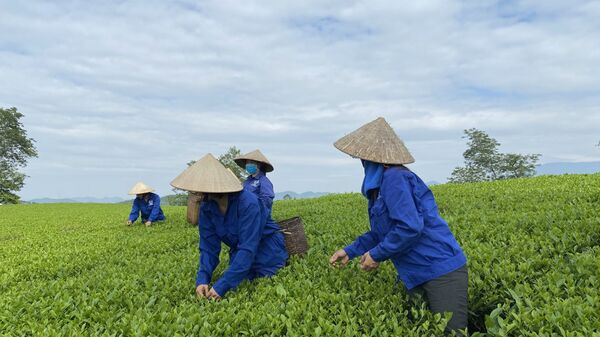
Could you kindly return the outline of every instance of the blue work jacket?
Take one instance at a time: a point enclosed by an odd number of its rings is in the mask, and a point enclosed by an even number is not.
[[[409,170],[403,167],[390,167],[385,170],[377,198],[370,200],[368,206],[371,230],[357,238],[352,244],[344,248],[350,258],[360,256],[369,251],[372,258],[378,262],[390,259],[398,272],[398,277],[409,290],[421,284],[444,275],[457,269],[466,264],[466,257],[447,224],[440,216],[432,192],[420,178]]]
[[[276,224],[270,224],[266,223],[262,208],[256,196],[248,191],[243,191],[229,194],[228,207],[225,215],[222,214],[216,202],[211,200],[202,203],[199,216],[199,241],[200,259],[199,268],[196,279],[196,286],[210,283],[213,273],[219,262],[221,243],[225,243],[229,248],[229,266],[222,276],[214,283],[213,287],[220,296],[224,296],[226,292],[237,287],[245,279],[251,280],[257,277],[272,276],[285,264],[288,256],[284,243],[283,235]]]
[[[147,201],[145,198],[135,198],[133,202],[132,209],[128,219],[132,222],[135,222],[141,212],[141,217],[143,222],[149,221],[154,222],[158,221],[165,220],[164,214],[160,206],[160,198],[157,194],[153,193],[149,193],[149,197]]]
[[[273,200],[275,196],[273,186],[271,182],[263,172],[259,172],[255,177],[251,175],[247,178],[243,185],[244,189],[256,195],[262,204],[265,209],[265,214],[267,218],[267,222],[272,222],[272,208]]]

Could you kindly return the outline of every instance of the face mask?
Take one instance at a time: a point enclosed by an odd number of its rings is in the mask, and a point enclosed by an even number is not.
[[[256,164],[246,164],[245,169],[247,173],[251,175],[255,174],[258,170],[258,168]]]
[[[361,191],[364,196],[368,198],[369,197],[368,192],[373,189],[380,188],[381,184],[383,178],[384,168],[382,164],[364,160],[361,161],[363,165],[365,174],[362,186]]]

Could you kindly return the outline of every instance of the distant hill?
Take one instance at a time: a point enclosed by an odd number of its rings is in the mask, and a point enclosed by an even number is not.
[[[39,198],[37,199],[33,199],[28,201],[28,202],[33,203],[75,203],[78,202],[72,199],[64,199],[44,198]]]
[[[289,195],[292,199],[300,199],[313,198],[323,196],[331,193],[326,192],[314,192],[310,191],[301,193],[299,193],[291,191],[285,191],[281,192],[277,192],[275,195],[275,200],[281,200],[283,199],[285,195]]]
[[[25,203],[35,203],[39,204],[56,203],[108,203],[131,204],[134,199],[125,199],[118,197],[95,198],[93,197],[82,197],[78,198],[42,198],[34,199],[27,201],[22,202]],[[168,195],[161,198],[161,205],[187,205],[187,194],[181,195]]]
[[[596,161],[597,162],[562,162],[550,163],[539,165],[536,169],[536,175],[549,175],[572,174],[588,174],[600,172],[600,162]]]
[[[166,205],[175,206],[183,206],[187,205],[187,194],[175,194],[171,195],[168,195],[161,197],[161,205],[166,206]],[[132,198],[133,199],[128,199],[117,202],[120,204],[132,204],[132,203],[134,199]]]
[[[299,193],[291,191],[286,191],[282,192],[275,193],[275,200],[282,200],[285,195],[289,195],[292,199],[300,199],[313,198],[329,194],[331,194],[326,192],[307,192]],[[187,194],[181,194],[179,195],[168,195],[161,198],[161,205],[183,206],[187,206]],[[131,203],[133,200],[123,201],[122,203]]]
[[[93,197],[78,197],[76,198],[41,198],[29,200],[27,202],[40,204],[47,203],[115,203],[130,204],[133,199],[125,199],[118,197],[95,198]],[[320,197],[329,194],[328,192],[314,192],[310,191],[301,193],[291,191],[277,192],[274,200],[282,200],[285,195],[290,195],[291,198],[296,199],[302,199]],[[187,205],[187,194],[181,194],[179,195],[167,195],[161,198],[161,205]]]
[[[124,199],[117,197],[107,197],[103,198],[87,197],[78,197],[74,198],[43,198],[33,199],[26,202],[32,203],[36,203],[40,204],[45,203],[118,203],[124,201]]]

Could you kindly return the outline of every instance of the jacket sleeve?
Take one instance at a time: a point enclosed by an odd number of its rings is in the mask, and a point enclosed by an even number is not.
[[[151,211],[149,216],[148,221],[153,222],[154,222],[158,219],[160,212],[161,208],[160,207],[160,203],[161,201],[159,196],[155,194],[153,196],[153,207]]]
[[[129,220],[134,223],[137,219],[138,218],[140,209],[139,210],[138,200],[136,196],[136,200],[135,198],[132,205],[132,209],[129,216]]]
[[[261,179],[260,189],[258,197],[263,204],[266,210],[267,217],[272,212],[272,208],[273,200],[275,196],[273,186],[269,179]]]
[[[201,209],[199,216],[199,249],[200,253],[199,264],[199,268],[196,279],[196,287],[201,284],[209,284],[212,278],[212,275],[219,263],[219,256],[221,249],[221,242],[216,234],[214,225],[209,217],[208,217],[206,212]]]
[[[259,246],[263,229],[265,225],[265,220],[261,213],[260,207],[256,202],[249,205],[240,212],[239,223],[239,239],[235,255],[228,268],[220,279],[213,286],[220,296],[224,296],[226,292],[237,287],[247,276],[250,270]]]
[[[349,258],[352,259],[358,256],[362,255],[377,245],[379,242],[375,233],[370,230],[357,238],[353,243],[345,247],[344,250],[348,255]]]
[[[391,228],[382,241],[370,251],[371,257],[378,262],[386,260],[395,255],[407,252],[417,243],[421,235],[424,225],[424,221],[415,203],[412,186],[407,177],[403,175],[389,176],[393,179],[384,191],[382,186],[382,196],[388,209]]]

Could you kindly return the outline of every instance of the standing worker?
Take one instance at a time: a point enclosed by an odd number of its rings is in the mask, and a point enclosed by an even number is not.
[[[133,201],[132,208],[126,225],[132,225],[137,219],[141,212],[141,221],[147,226],[151,226],[154,222],[166,220],[160,205],[160,198],[157,194],[153,193],[154,189],[142,182],[137,182],[128,193],[130,195],[136,195],[136,197]]]
[[[332,264],[344,266],[352,259],[360,256],[361,269],[367,271],[375,270],[384,260],[391,260],[398,273],[398,277],[404,284],[410,296],[421,294],[427,302],[430,310],[435,313],[451,312],[452,316],[446,328],[446,332],[462,330],[467,328],[467,298],[468,276],[465,255],[445,221],[439,214],[432,192],[417,175],[403,165],[415,162],[408,150],[386,121],[382,118],[378,118],[337,141],[334,146],[341,151],[355,158],[361,159],[365,174],[360,192],[368,199],[368,209],[370,221],[370,230],[356,239],[352,244],[335,252],[328,261]]]
[[[267,222],[274,222],[272,218],[272,208],[273,200],[275,196],[274,192],[273,185],[266,175],[267,172],[271,172],[275,169],[265,156],[258,149],[234,159],[235,163],[242,168],[249,174],[243,185],[244,190],[248,191],[256,195],[263,205],[265,209],[265,214],[267,217]]]
[[[188,168],[171,182],[172,187],[202,194],[202,199],[199,217],[199,242],[200,260],[196,280],[196,293],[200,298],[220,299],[230,290],[234,289],[244,280],[252,280],[256,278],[272,276],[286,263],[288,256],[284,243],[283,235],[277,225],[267,223],[263,207],[255,195],[243,189],[237,177],[209,153]],[[219,258],[222,242],[229,246],[229,265],[221,277],[210,286],[214,271],[220,262]]]

